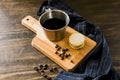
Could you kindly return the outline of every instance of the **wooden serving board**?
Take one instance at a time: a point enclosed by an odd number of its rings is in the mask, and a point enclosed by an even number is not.
[[[96,46],[96,42],[85,36],[85,46],[82,48],[78,50],[73,49],[69,46],[68,39],[70,35],[74,33],[78,33],[79,32],[69,27],[67,27],[66,32],[65,38],[60,41],[56,42],[52,42],[47,39],[44,32],[41,27],[38,21],[39,20],[37,20],[34,18],[30,16],[28,16],[26,17],[22,20],[22,24],[26,27],[31,30],[37,34],[35,38],[33,38],[32,42],[32,46],[39,50],[41,52],[49,58],[60,66],[65,70],[67,71],[71,71],[75,69],[82,59]],[[65,60],[61,60],[59,56],[56,54],[55,53],[56,50],[55,45],[57,44],[59,45],[64,49],[68,48],[69,49],[68,53],[72,56],[68,56],[70,57],[63,59]],[[72,63],[71,61],[72,59]]]

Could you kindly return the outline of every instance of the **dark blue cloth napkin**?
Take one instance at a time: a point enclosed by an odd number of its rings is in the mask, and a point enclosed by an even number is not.
[[[45,0],[45,2],[41,5],[39,11],[38,9],[37,15],[40,16],[45,10],[49,8],[54,9],[59,9],[64,11],[69,15],[70,19],[70,21],[69,26],[73,28],[83,34],[87,36],[97,42],[97,44],[96,46],[83,61],[79,63],[78,67],[72,72],[68,72],[64,71],[59,72],[57,76],[56,76],[54,80],[120,80],[120,78],[118,74],[114,69],[112,65],[112,62],[110,53],[109,48],[106,41],[104,37],[100,31],[100,28],[89,21],[85,19],[77,13],[67,5],[64,1],[60,0]]]

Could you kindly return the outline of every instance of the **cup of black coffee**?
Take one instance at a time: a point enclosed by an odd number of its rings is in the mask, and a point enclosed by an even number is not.
[[[47,37],[50,41],[59,41],[63,39],[65,35],[67,25],[68,25],[70,20],[68,15],[66,15],[68,14],[61,10],[53,10],[49,9],[47,10],[40,16],[39,20],[40,24],[44,31]]]

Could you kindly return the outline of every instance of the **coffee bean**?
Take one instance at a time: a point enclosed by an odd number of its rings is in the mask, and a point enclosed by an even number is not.
[[[60,58],[62,54],[59,54],[59,56]]]
[[[26,20],[28,21],[30,19],[27,18]]]
[[[54,72],[54,70],[52,68],[48,71],[53,72]]]
[[[73,62],[74,64],[73,60],[70,60],[72,64]]]
[[[49,76],[45,74],[44,73],[43,77],[46,78]]]
[[[61,57],[61,60],[64,60],[64,57]]]
[[[39,70],[39,68],[35,66],[34,69],[35,70],[38,72]]]
[[[43,67],[43,65],[41,64],[39,64],[40,69],[44,68]]]
[[[58,47],[57,50],[58,51],[62,48],[60,47]]]
[[[46,64],[43,65],[43,70],[47,70],[49,66]]]
[[[67,58],[71,55],[68,53],[66,53],[65,56]]]
[[[56,54],[58,54],[57,50],[55,53]]]
[[[47,70],[49,68],[47,67],[43,67],[43,70]]]
[[[61,51],[65,52],[69,50],[70,49],[64,49]]]
[[[64,60],[64,54],[61,55],[61,60]]]
[[[65,49],[65,51],[68,51],[70,49]]]
[[[62,52],[65,52],[65,49],[62,49]]]
[[[40,70],[40,72],[44,73],[44,70]]]
[[[65,57],[68,58],[68,56],[69,55],[65,54]]]
[[[46,64],[42,65],[47,68],[50,67]]]
[[[58,52],[61,48],[60,46],[56,44],[55,48],[56,48]]]
[[[56,44],[55,47],[56,48],[58,48],[60,46]]]
[[[57,70],[57,67],[53,67],[53,70]]]

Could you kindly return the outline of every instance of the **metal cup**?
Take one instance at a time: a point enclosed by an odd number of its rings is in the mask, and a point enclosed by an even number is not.
[[[68,25],[70,20],[68,15],[66,15],[68,14],[61,10],[53,10],[49,9],[47,10],[40,16],[39,20],[40,24],[44,31],[47,37],[50,41],[59,41],[63,39],[65,35],[67,25]],[[44,22],[49,19],[53,19],[51,18],[57,18],[61,20],[65,21],[65,26],[62,27],[58,29],[48,29],[43,26]]]

